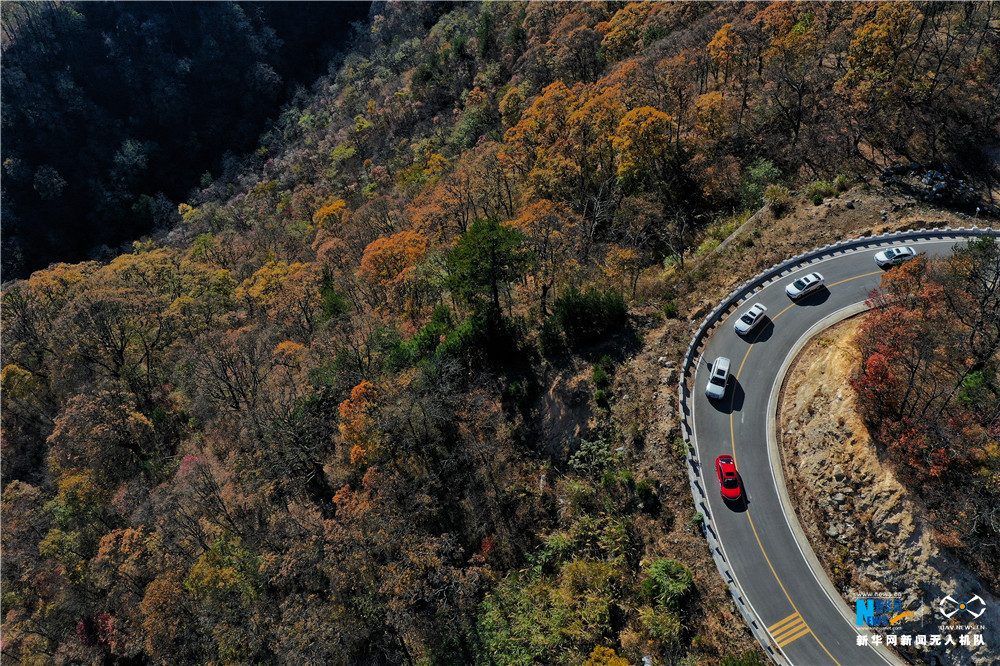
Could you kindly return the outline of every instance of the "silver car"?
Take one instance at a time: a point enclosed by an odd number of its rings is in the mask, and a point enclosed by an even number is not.
[[[725,394],[728,381],[730,366],[730,360],[725,357],[718,357],[710,368],[710,377],[706,389],[706,396],[711,399],[717,400],[723,398]]]
[[[789,284],[786,288],[786,293],[792,300],[796,300],[817,290],[823,287],[825,283],[822,275],[816,271],[800,278]]]
[[[761,323],[764,318],[764,313],[768,310],[765,306],[759,302],[754,304],[742,315],[737,320],[734,325],[735,332],[740,335],[746,335]]]
[[[907,246],[900,246],[902,247],[890,248],[876,253],[874,258],[876,263],[879,267],[893,266],[913,258],[916,254],[915,250],[911,247]]]

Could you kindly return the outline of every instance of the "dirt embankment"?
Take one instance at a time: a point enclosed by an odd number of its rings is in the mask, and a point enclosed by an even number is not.
[[[905,651],[902,655],[916,663],[941,664],[997,664],[1000,660],[1000,602],[956,558],[935,543],[933,528],[923,520],[920,502],[900,484],[887,464],[883,463],[855,409],[854,394],[847,381],[857,361],[857,353],[851,342],[864,315],[846,321],[818,335],[799,355],[786,377],[778,417],[778,439],[788,488],[800,522],[816,554],[851,609],[857,598],[885,592],[903,599],[903,609],[915,612],[915,616],[901,620],[891,631],[900,635],[952,635],[957,643],[961,634],[982,634],[986,644],[978,648],[944,645]],[[949,621],[940,614],[938,603],[949,595],[960,604],[977,594],[985,600],[987,612],[977,619],[962,611]],[[965,632],[949,627],[973,623],[984,628]]]

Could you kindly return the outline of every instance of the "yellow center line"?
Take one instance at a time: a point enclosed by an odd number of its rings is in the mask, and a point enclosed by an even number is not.
[[[837,666],[841,666],[804,620],[774,568],[760,539],[747,506],[747,518],[759,547],[771,571],[790,604],[795,612],[792,617],[798,616],[801,621],[801,625],[795,624],[803,629],[790,635],[778,632],[784,640],[778,643],[778,636],[771,635],[781,648],[806,634],[811,634],[823,650]],[[735,391],[730,400],[730,420],[731,440],[734,462],[736,462],[735,435],[733,421],[735,398]],[[748,357],[763,329],[758,332],[746,353],[737,371],[735,378],[737,382]],[[828,286],[835,286],[846,282],[880,273],[882,271],[875,271],[856,276],[834,283]],[[772,322],[797,304],[792,303],[771,318]]]
[[[828,286],[834,286],[850,281],[861,278],[866,277],[877,274],[884,273],[880,270],[877,270],[864,274],[845,279]]]

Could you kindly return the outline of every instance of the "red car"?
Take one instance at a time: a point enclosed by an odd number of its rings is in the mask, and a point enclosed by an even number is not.
[[[727,501],[737,501],[741,496],[741,487],[734,460],[732,456],[726,455],[721,455],[716,460],[716,468],[721,490],[722,498]]]

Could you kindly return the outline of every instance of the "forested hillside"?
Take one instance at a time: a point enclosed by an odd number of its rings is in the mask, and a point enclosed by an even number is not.
[[[655,418],[628,363],[652,321],[688,316],[707,272],[693,263],[766,201],[777,215],[807,192],[820,200],[899,162],[944,170],[967,186],[955,205],[986,205],[997,176],[986,154],[998,144],[998,5],[986,3],[499,3],[377,3],[372,20],[338,70],[285,110],[238,176],[212,179],[178,209],[178,225],[110,261],[55,265],[3,290],[3,657],[20,663],[170,663],[460,664],[604,663],[759,663],[761,658],[713,569],[689,503],[681,448],[662,464],[681,481],[684,509],[637,469]]]
[[[3,278],[22,277],[53,262],[114,257],[119,247],[152,230],[168,228],[177,221],[176,206],[203,179],[211,180],[211,173],[235,178],[242,154],[252,149],[268,118],[276,118],[282,104],[324,72],[333,53],[346,48],[351,22],[366,19],[369,3],[139,2],[64,2],[11,0],[2,7]]]

